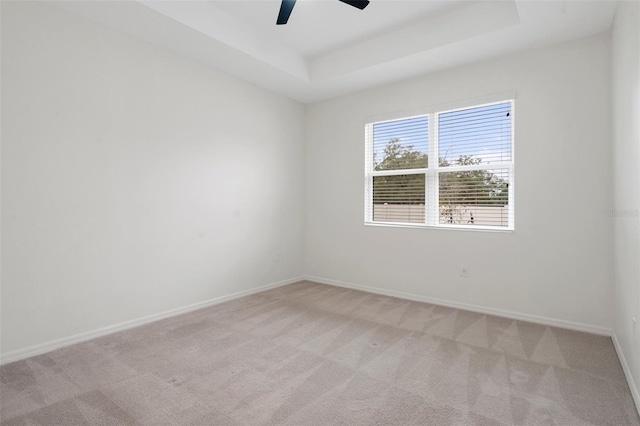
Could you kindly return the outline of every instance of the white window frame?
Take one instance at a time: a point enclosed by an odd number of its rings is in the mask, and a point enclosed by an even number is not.
[[[367,122],[365,128],[365,202],[364,221],[365,225],[378,226],[464,230],[497,231],[513,232],[515,228],[515,118],[515,95],[479,103],[467,103],[454,107],[442,109],[430,109],[430,112]],[[439,159],[438,138],[438,119],[441,114],[504,103],[511,102],[511,158],[509,162],[482,164],[470,166],[452,166],[440,167],[438,163]],[[508,226],[498,226],[462,224],[444,224],[439,222],[440,217],[439,194],[439,174],[443,172],[451,172],[475,170],[497,170],[495,169],[507,170],[509,174],[508,199]],[[379,171],[374,170],[373,139],[373,131],[375,124],[428,116],[428,168],[387,170]],[[373,180],[374,176],[397,175],[407,174],[425,174],[425,223],[373,221]]]

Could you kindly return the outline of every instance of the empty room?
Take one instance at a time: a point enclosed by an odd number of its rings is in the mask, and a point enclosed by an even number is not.
[[[0,424],[16,425],[640,425],[640,3],[636,1],[428,0],[203,0],[0,1],[1,44]]]

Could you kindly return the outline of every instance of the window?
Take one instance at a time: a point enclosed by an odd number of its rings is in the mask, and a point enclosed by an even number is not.
[[[514,229],[513,192],[513,100],[499,102],[399,119],[366,124],[365,204],[365,224],[380,224],[449,227],[471,229]]]

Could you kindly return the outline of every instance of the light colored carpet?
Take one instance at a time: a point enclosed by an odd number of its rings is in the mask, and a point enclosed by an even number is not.
[[[1,370],[1,425],[108,425],[125,424],[158,425],[496,425],[640,425],[621,366],[609,338],[313,283],[300,282],[3,366]]]

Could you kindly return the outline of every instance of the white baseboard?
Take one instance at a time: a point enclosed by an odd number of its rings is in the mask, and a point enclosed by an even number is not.
[[[269,284],[196,303],[182,307],[172,309],[140,318],[105,327],[54,340],[9,352],[2,354],[0,358],[0,365],[42,354],[64,347],[83,342],[96,338],[133,328],[156,321],[208,307],[228,301],[300,281],[304,279],[303,277],[298,277]]]
[[[621,364],[631,392],[633,398],[637,409],[640,415],[640,394],[639,389],[631,373],[631,371],[619,341],[615,332],[613,332],[611,337],[616,351]]]
[[[305,280],[357,290],[393,297],[445,306],[479,313],[486,314],[561,328],[607,336],[611,336],[613,331],[609,328],[590,324],[575,322],[559,319],[534,315],[499,309],[464,303],[414,294],[340,281],[314,276],[304,276]]]
[[[447,300],[346,282],[314,276],[304,276],[281,281],[242,291],[154,314],[133,320],[55,340],[2,354],[0,361],[0,365],[42,354],[61,348],[136,327],[156,321],[201,309],[235,299],[304,280],[388,296],[429,303],[481,313],[552,326],[603,335],[611,336],[614,346],[619,358],[632,395],[637,408],[640,414],[640,393],[632,375],[616,334],[609,329],[598,326],[539,316],[451,301]]]

